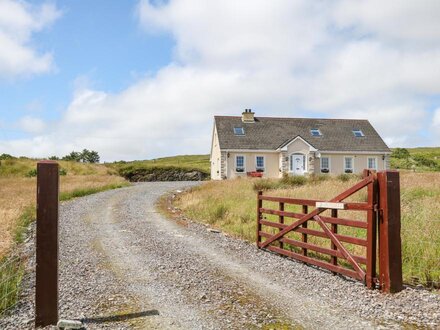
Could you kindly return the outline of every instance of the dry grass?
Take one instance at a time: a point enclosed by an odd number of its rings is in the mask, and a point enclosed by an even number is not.
[[[421,283],[430,286],[440,286],[440,173],[401,173],[402,227],[402,246],[404,281],[414,284]],[[258,179],[240,179],[217,182],[208,182],[199,187],[193,188],[190,192],[180,196],[175,204],[189,217],[209,224],[237,236],[254,242],[256,238],[256,194],[253,188]],[[302,198],[323,199],[329,199],[357,182],[358,178],[351,178],[345,182],[334,178],[326,181],[316,181],[287,189],[279,189],[269,190],[264,194]],[[365,230],[339,226],[339,233],[359,237],[365,237]],[[358,212],[340,211],[339,217],[361,220],[366,220],[365,212]],[[349,250],[358,255],[365,255],[364,248],[354,245],[344,243]],[[366,191],[362,190],[348,199],[352,201],[366,201]],[[309,237],[309,242],[319,245],[329,246],[329,241],[324,239]],[[264,207],[277,208],[277,204],[269,202],[264,202]],[[291,206],[285,210],[300,212],[300,207]],[[277,221],[277,217],[266,215],[268,220]],[[311,222],[309,228],[318,228],[316,223]],[[297,238],[298,234],[294,233],[290,236]],[[318,255],[324,259],[325,255]]]
[[[29,206],[35,204],[36,192],[36,179],[12,176],[0,177],[0,258],[6,254],[14,242],[14,234],[18,222],[21,216]],[[106,175],[107,169],[103,165],[99,171],[102,174],[84,175],[69,175],[61,177],[60,189],[62,193],[71,193],[78,190],[85,190],[112,186],[116,184],[121,184],[126,182],[123,178],[116,176]],[[81,171],[86,172],[90,170],[86,168]],[[72,164],[77,166],[79,164]]]

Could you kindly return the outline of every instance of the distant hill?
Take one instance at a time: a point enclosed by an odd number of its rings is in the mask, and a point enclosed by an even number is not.
[[[167,157],[148,160],[126,162],[122,161],[105,165],[111,168],[116,169],[119,174],[130,181],[166,181],[189,180],[203,180],[209,178],[210,172],[210,166],[209,155],[181,155],[177,156]]]
[[[419,147],[417,148],[392,148],[391,163],[391,168],[398,169],[405,169],[421,171],[440,171],[440,147]]]

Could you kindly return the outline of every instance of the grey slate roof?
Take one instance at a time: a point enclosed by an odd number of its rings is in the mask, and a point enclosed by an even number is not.
[[[230,149],[275,150],[297,136],[301,137],[318,150],[327,151],[359,151],[390,152],[389,148],[369,122],[368,120],[337,119],[282,118],[266,117],[255,117],[255,123],[243,123],[240,116],[215,116],[215,124],[217,129],[220,147],[222,149]],[[245,132],[245,136],[235,136],[233,129],[235,127],[243,127]],[[310,130],[314,128],[321,130],[322,136],[316,137],[311,135]],[[365,137],[355,137],[352,131],[354,129],[360,129],[364,133]]]

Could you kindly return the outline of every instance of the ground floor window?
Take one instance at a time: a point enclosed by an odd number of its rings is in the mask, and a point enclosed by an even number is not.
[[[377,158],[373,157],[369,157],[368,160],[368,169],[377,170]]]
[[[235,159],[236,160],[235,169],[236,172],[241,173],[245,172],[245,157],[241,155],[237,155]]]
[[[321,157],[321,166],[320,166],[322,174],[323,173],[329,173],[330,171],[330,161],[329,157]]]
[[[256,156],[256,171],[259,172],[264,172],[265,170],[265,157],[263,156]]]
[[[354,168],[353,165],[353,157],[344,157],[344,172],[347,173],[353,173]]]

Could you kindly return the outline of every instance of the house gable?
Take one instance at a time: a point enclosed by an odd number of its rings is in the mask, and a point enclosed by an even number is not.
[[[277,151],[283,151],[300,150],[317,151],[317,149],[300,136],[297,136],[292,139],[288,141],[278,148]]]

